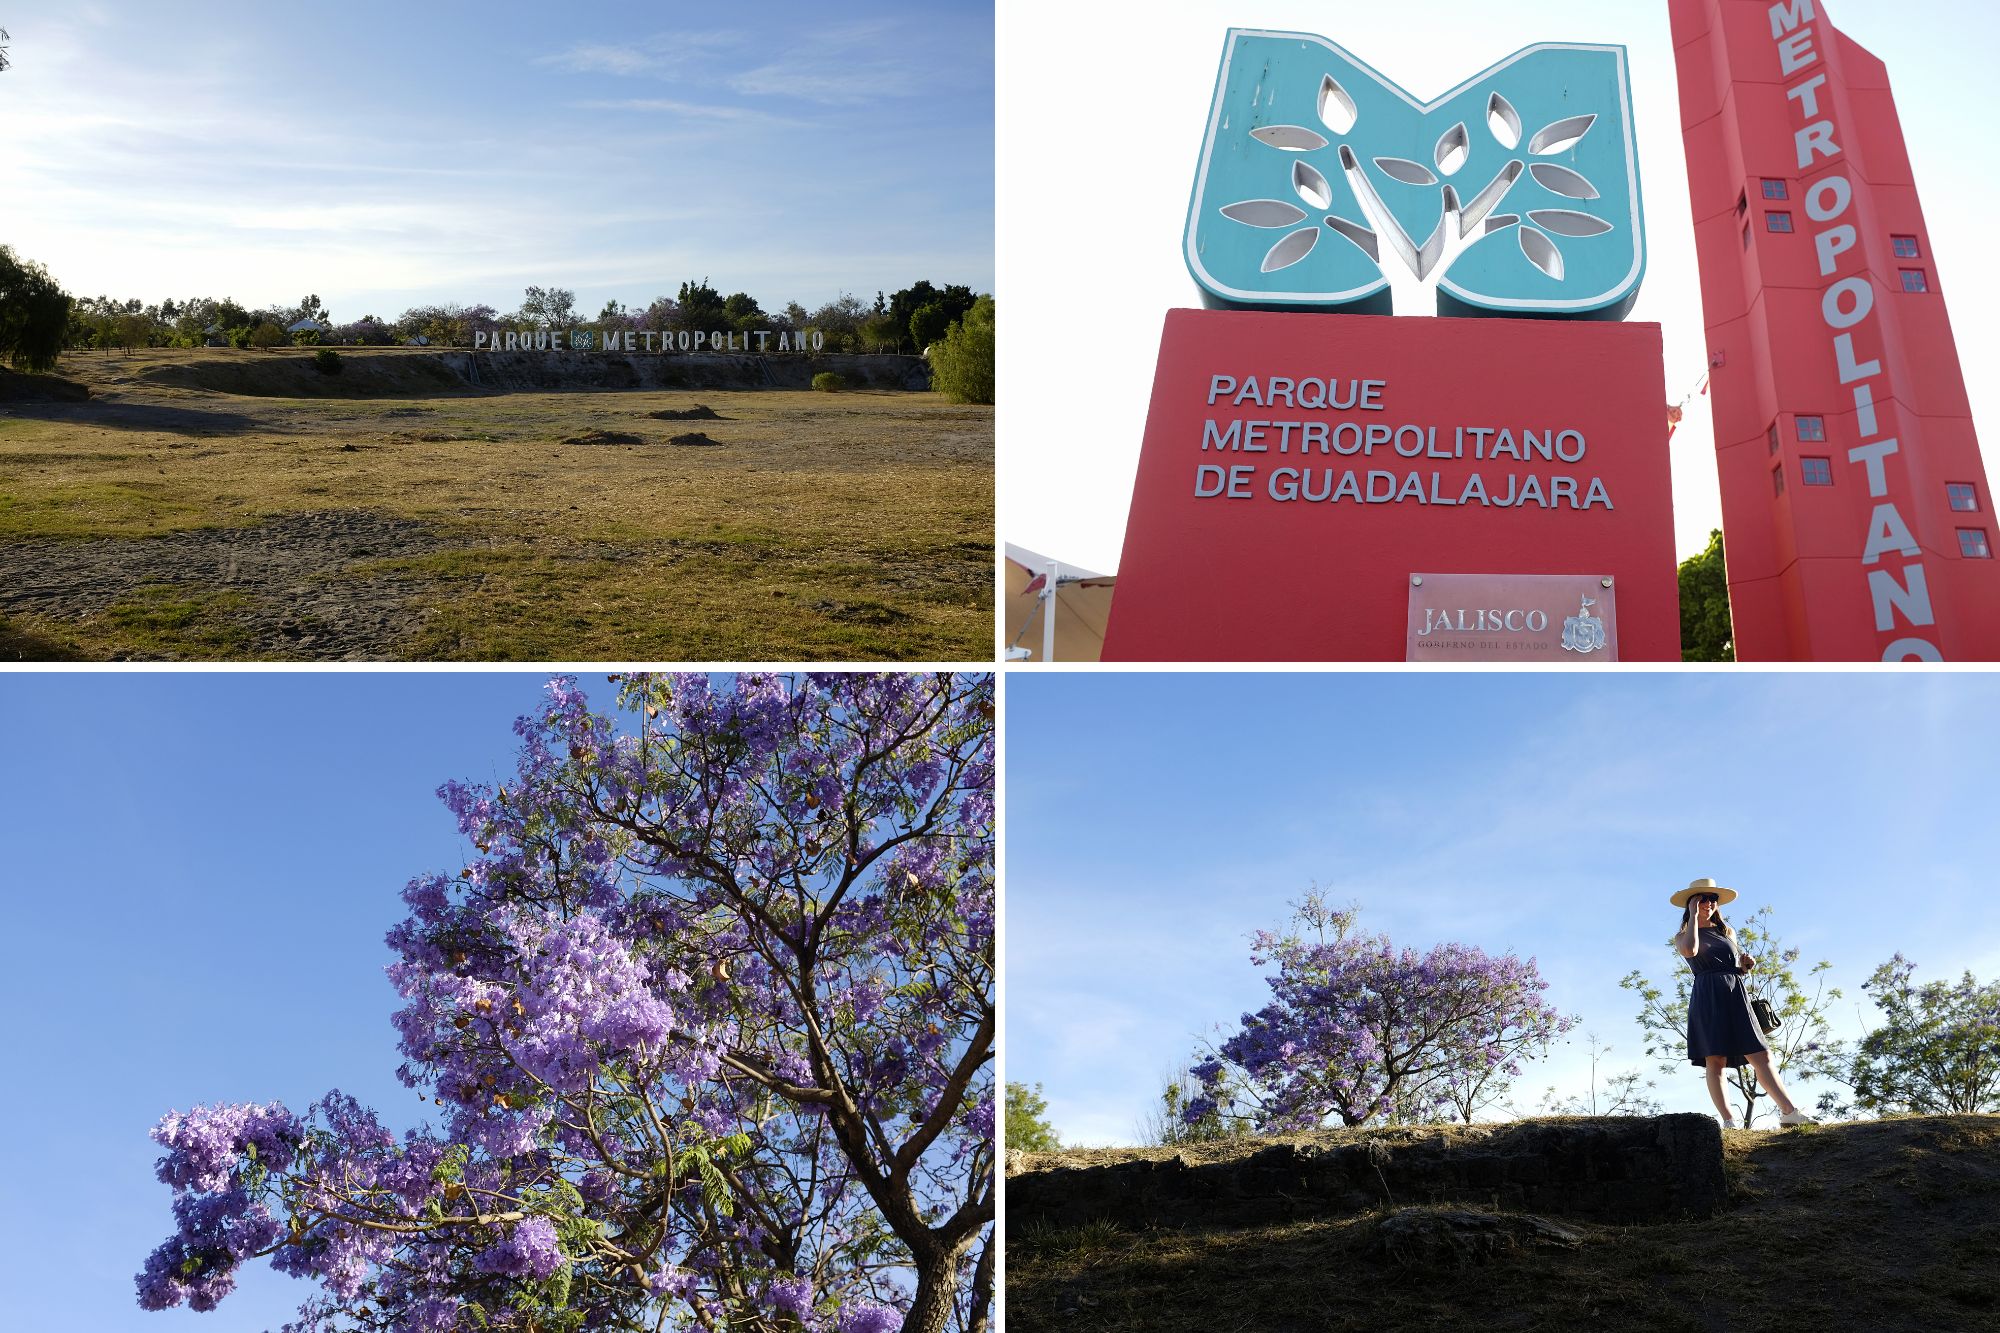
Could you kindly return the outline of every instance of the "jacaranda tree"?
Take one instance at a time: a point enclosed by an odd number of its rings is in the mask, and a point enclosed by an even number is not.
[[[1287,933],[1259,932],[1253,937],[1252,962],[1278,968],[1267,980],[1275,998],[1192,1070],[1202,1092],[1183,1106],[1181,1115],[1190,1126],[1221,1117],[1266,1132],[1316,1127],[1336,1118],[1344,1126],[1467,1118],[1503,1092],[1526,1058],[1577,1022],[1546,1004],[1535,963],[1453,942],[1422,952],[1394,948],[1388,938],[1355,933],[1356,908],[1337,909],[1315,893],[1298,903]]]
[[[200,1107],[167,1115],[154,1132],[178,1227],[138,1275],[141,1306],[212,1309],[254,1257],[323,1288],[301,1308],[296,1333],[707,1329],[746,1333],[980,1333],[987,1325],[993,1275],[993,683],[990,675],[743,675],[723,687],[700,675],[624,679],[622,722],[594,713],[571,679],[552,681],[545,710],[516,724],[523,743],[517,776],[494,788],[447,783],[440,793],[478,853],[456,874],[418,877],[403,892],[411,914],[390,932],[404,1078],[442,1109],[442,1124],[401,1134],[336,1090],[300,1115],[279,1104]]]

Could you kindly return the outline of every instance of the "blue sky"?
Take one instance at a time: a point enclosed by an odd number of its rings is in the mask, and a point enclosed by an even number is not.
[[[1317,33],[1339,43],[1417,96],[1435,97],[1522,47],[1541,41],[1609,43],[1628,47],[1647,233],[1647,271],[1632,320],[1662,325],[1668,399],[1690,395],[1708,365],[1667,0],[1534,0],[1520,5],[1473,0],[1331,5],[1319,0],[1166,0],[1132,23],[1130,7],[1054,0],[1011,0],[999,8],[1000,261],[1012,299],[1034,309],[1063,309],[1081,291],[1093,293],[1088,374],[1068,373],[1071,349],[1053,337],[1002,339],[999,370],[1016,430],[1000,453],[1000,526],[1006,540],[1093,571],[1116,571],[1166,309],[1200,305],[1180,249],[1189,193],[1226,29],[1242,25]],[[2000,215],[2000,140],[1984,116],[1967,113],[1992,81],[1992,54],[2000,39],[2000,7],[1983,0],[1816,0],[1819,13],[1886,62],[1928,225],[1933,287],[1950,310],[1976,424],[1986,438],[1989,477],[2000,418],[2000,378],[1978,372],[2000,360],[2000,338],[1987,314],[2000,305],[2000,266],[1990,262],[1992,218]],[[1676,553],[1698,554],[1721,519],[1709,399],[1695,397],[1671,447]]]
[[[74,294],[146,298],[231,295],[251,307],[320,294],[339,322],[445,299],[515,309],[527,284],[572,287],[589,315],[609,297],[640,304],[706,276],[724,293],[745,289],[769,310],[795,299],[811,309],[849,290],[866,300],[921,279],[993,290],[992,6],[868,0],[855,4],[664,5],[394,4],[379,0],[313,5],[108,3],[104,0],[25,0],[5,7],[13,65],[0,79],[0,241],[47,265]]]
[[[513,719],[535,708],[545,677],[519,673],[252,673],[213,675],[150,673],[7,674],[0,677],[0,719],[7,762],[0,766],[0,831],[9,959],[0,973],[0,1010],[9,1017],[7,1096],[0,1099],[0,1284],[8,1293],[9,1328],[247,1333],[280,1325],[314,1289],[253,1264],[237,1293],[211,1314],[139,1311],[131,1276],[171,1228],[170,1191],[154,1179],[150,1129],[164,1112],[202,1102],[281,1099],[296,1110],[336,1086],[379,1108],[390,1125],[414,1125],[431,1107],[395,1081],[394,993],[381,969],[391,959],[382,935],[404,915],[400,889],[416,873],[456,868],[468,851],[434,792],[442,781],[502,779],[514,767]],[[608,707],[611,687],[587,675],[583,684]]]
[[[1006,689],[1004,1067],[1008,1081],[1042,1083],[1056,1130],[1067,1142],[1130,1143],[1165,1079],[1204,1033],[1264,1004],[1269,992],[1247,956],[1249,932],[1282,923],[1288,903],[1314,886],[1363,908],[1362,927],[1421,949],[1446,938],[1537,958],[1553,1004],[1584,1019],[1568,1044],[1519,1080],[1516,1100],[1533,1107],[1547,1086],[1574,1093],[1587,1085],[1587,1031],[1611,1046],[1606,1071],[1642,1066],[1668,1109],[1710,1111],[1700,1075],[1685,1065],[1669,1076],[1645,1058],[1633,998],[1617,982],[1635,967],[1667,982],[1675,961],[1664,943],[1680,920],[1667,895],[1705,874],[1741,891],[1733,920],[1769,904],[1782,939],[1833,965],[1836,1031],[1855,1035],[1868,1008],[1858,984],[1898,949],[1919,964],[1918,978],[2000,975],[2000,895],[1992,891],[2000,834],[1993,818],[1993,757],[2000,748],[2000,682],[1988,674],[1740,673],[1227,674],[1010,673]]]

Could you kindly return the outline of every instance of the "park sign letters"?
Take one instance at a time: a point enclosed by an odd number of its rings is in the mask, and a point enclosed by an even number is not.
[[[596,332],[586,329],[527,332],[474,331],[474,351],[598,351],[609,353],[700,351],[748,353],[817,353],[824,347],[824,335],[818,331],[761,330],[745,331],[671,331],[631,330]]]

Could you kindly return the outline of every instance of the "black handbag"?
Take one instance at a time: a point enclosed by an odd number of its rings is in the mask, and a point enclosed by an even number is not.
[[[1762,1032],[1767,1035],[1776,1032],[1781,1026],[1781,1020],[1768,1000],[1761,998],[1752,998],[1751,1003],[1753,1013]]]

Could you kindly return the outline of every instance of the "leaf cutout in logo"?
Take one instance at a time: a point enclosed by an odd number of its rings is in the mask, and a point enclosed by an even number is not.
[[[1251,136],[1270,146],[1288,151],[1310,151],[1325,147],[1330,141],[1307,127],[1291,125],[1262,126],[1250,132]]]
[[[1381,262],[1379,238],[1374,231],[1341,217],[1331,215],[1325,218],[1325,225],[1350,240],[1364,251],[1374,262]]]
[[[1320,88],[1318,107],[1320,118],[1332,132],[1338,135],[1345,135],[1352,130],[1358,117],[1357,107],[1350,95],[1329,75],[1325,75]]]
[[[1292,175],[1292,183],[1299,196],[1317,210],[1324,210],[1330,207],[1332,200],[1332,191],[1329,183],[1322,173],[1303,160],[1295,162]]]
[[[1536,155],[1548,156],[1565,152],[1582,139],[1597,118],[1594,113],[1560,120],[1541,129],[1530,139],[1529,150]]]
[[[1539,232],[1524,226],[1519,229],[1519,242],[1524,255],[1548,276],[1559,282],[1563,279],[1564,266],[1560,253],[1552,242]]]
[[[1296,231],[1282,239],[1272,247],[1263,260],[1261,272],[1268,273],[1294,265],[1307,257],[1314,247],[1319,237],[1319,231],[1315,228]]]
[[[1221,213],[1235,221],[1254,227],[1265,228],[1280,228],[1294,225],[1306,216],[1304,211],[1284,201],[1265,199],[1238,202],[1222,208]]]
[[[1518,215],[1506,214],[1490,216],[1485,223],[1485,233],[1490,234],[1518,224],[1521,220]]]
[[[1523,130],[1523,125],[1518,113],[1508,100],[1496,91],[1490,96],[1487,113],[1489,128],[1498,143],[1510,151],[1519,145]]]
[[[1529,168],[1536,181],[1551,192],[1571,198],[1586,200],[1599,198],[1599,192],[1588,180],[1576,172],[1553,164],[1535,163]]]
[[[1434,149],[1434,158],[1441,173],[1446,176],[1454,175],[1469,158],[1469,136],[1465,124],[1460,122],[1442,136]]]
[[[1373,164],[1393,179],[1412,185],[1425,186],[1437,184],[1439,180],[1431,171],[1420,164],[1406,159],[1390,157],[1376,157]]]
[[[1461,214],[1460,233],[1462,237],[1470,234],[1487,213],[1500,203],[1525,168],[1518,159],[1508,163],[1465,207]]]
[[[1601,235],[1614,229],[1611,223],[1593,215],[1567,210],[1538,210],[1529,212],[1529,219],[1553,234],[1575,237],[1587,237]]]

